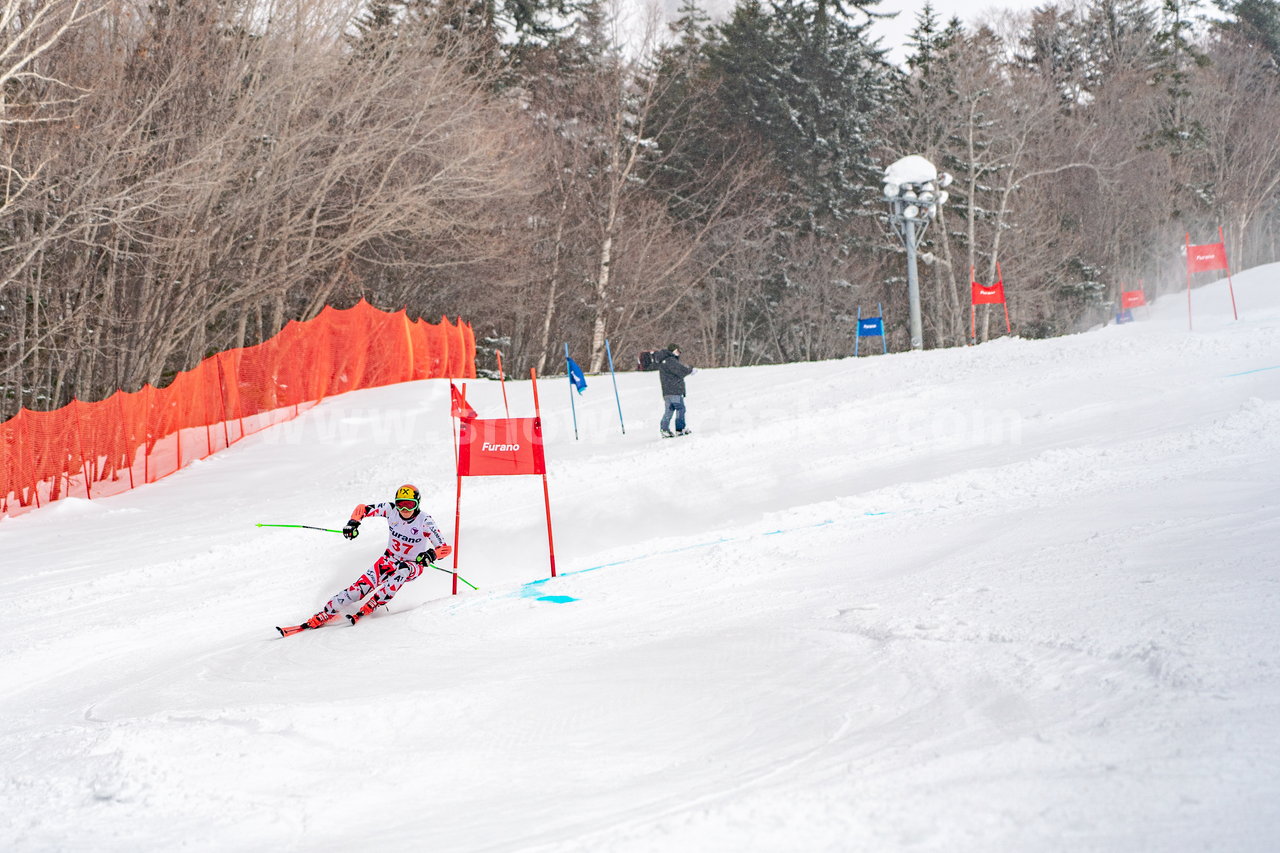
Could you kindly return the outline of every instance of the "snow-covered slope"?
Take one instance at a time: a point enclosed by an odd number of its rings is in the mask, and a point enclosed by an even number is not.
[[[340,525],[356,502],[385,499],[405,479],[423,486],[426,506],[452,537],[455,501],[447,383],[433,381],[351,393],[152,486],[108,500],[72,500],[0,523],[0,848],[23,851],[428,850],[441,851],[1268,850],[1280,835],[1280,429],[1280,264],[1235,276],[1242,320],[1233,323],[1225,283],[1197,290],[1196,331],[1187,332],[1184,298],[1169,296],[1129,325],[1051,341],[1002,340],[972,348],[750,369],[700,371],[689,379],[690,438],[658,439],[661,402],[654,374],[619,375],[627,433],[622,436],[608,377],[594,377],[578,406],[581,440],[574,440],[565,381],[542,382],[559,578],[548,581],[541,485],[537,478],[485,478],[464,483],[460,570],[482,589],[452,598],[444,573],[410,583],[383,614],[281,640],[271,626],[304,619],[383,549],[377,521],[352,543],[332,534],[254,527],[254,522]],[[504,411],[497,383],[471,383],[469,397],[486,417]],[[529,382],[509,382],[512,415],[531,414]]]

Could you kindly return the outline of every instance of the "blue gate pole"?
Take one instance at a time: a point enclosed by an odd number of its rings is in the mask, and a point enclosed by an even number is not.
[[[857,317],[855,329],[855,357],[858,357],[859,351],[860,339],[862,335],[861,326],[861,309],[859,304],[857,311]]]
[[[578,428],[576,420],[576,404],[574,398],[575,387],[572,379],[572,375],[569,369],[569,346],[567,342],[564,345],[566,364],[566,373],[568,384],[568,389],[570,393],[571,409],[575,436],[575,440],[578,440]]]
[[[882,303],[878,303],[879,314],[881,321],[881,331],[883,354],[887,354],[887,333],[885,327],[885,320],[883,310]]]
[[[620,398],[616,381],[616,377],[609,339],[606,338],[606,351],[608,359],[609,368],[614,388],[622,434],[625,435],[625,425],[623,421],[623,415],[620,402]]]

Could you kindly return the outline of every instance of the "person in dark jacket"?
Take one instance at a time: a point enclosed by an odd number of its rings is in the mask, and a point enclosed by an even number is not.
[[[685,377],[693,373],[694,369],[683,364],[680,360],[680,349],[676,344],[672,344],[656,355],[662,392],[665,403],[665,411],[659,427],[662,437],[672,437],[676,435],[688,435],[691,431],[686,428],[686,409],[684,398],[686,394]],[[675,416],[675,432],[671,432],[671,418]]]

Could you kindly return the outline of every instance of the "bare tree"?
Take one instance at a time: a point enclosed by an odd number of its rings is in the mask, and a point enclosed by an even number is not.
[[[33,183],[48,164],[48,160],[37,160],[28,165],[22,164],[16,154],[25,126],[67,121],[86,92],[63,80],[44,72],[40,60],[58,47],[71,31],[102,11],[102,3],[89,0],[6,0],[0,10],[0,146],[2,150],[3,194],[0,198],[0,217],[4,217],[12,206]],[[9,283],[0,280],[0,292]]]
[[[421,32],[416,50],[354,55],[337,20],[308,16],[311,4],[296,3],[282,25],[257,18],[254,3],[236,6],[156,5],[152,16],[104,17],[73,46],[41,57],[65,78],[95,85],[76,111],[74,136],[32,126],[12,150],[17,162],[47,162],[45,193],[23,197],[12,209],[14,239],[0,248],[10,286],[21,287],[2,379],[10,389],[37,388],[41,405],[156,383],[215,349],[251,343],[276,333],[288,319],[310,317],[328,303],[365,294],[361,277],[388,270],[381,293],[394,307],[422,301],[419,285],[436,270],[503,253],[491,240],[495,210],[521,184],[509,159],[514,129],[507,110],[465,66],[467,47],[439,32]]]
[[[1275,117],[1280,114],[1280,82],[1265,55],[1246,43],[1228,39],[1217,42],[1210,53],[1212,64],[1195,77],[1190,87],[1185,119],[1200,127],[1204,143],[1190,158],[1194,185],[1200,187],[1207,209],[1203,228],[1211,234],[1215,219],[1227,229],[1230,257],[1253,263],[1274,259],[1269,254],[1252,252],[1246,242],[1261,217],[1274,211],[1280,199],[1280,146],[1276,145]]]

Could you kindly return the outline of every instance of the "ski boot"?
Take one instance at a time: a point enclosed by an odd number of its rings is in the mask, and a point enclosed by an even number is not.
[[[316,629],[320,627],[335,616],[336,614],[322,610],[303,623],[307,628]]]
[[[353,614],[348,614],[346,617],[353,626],[361,619],[373,612],[382,603],[372,599]]]

